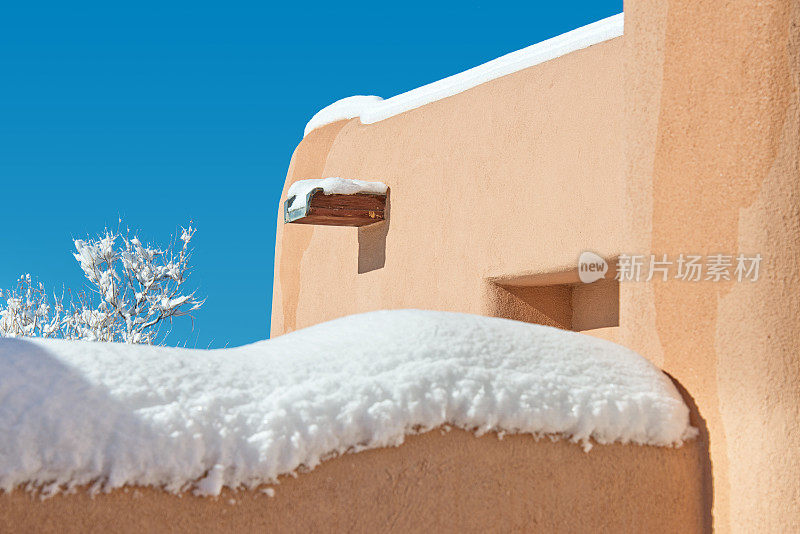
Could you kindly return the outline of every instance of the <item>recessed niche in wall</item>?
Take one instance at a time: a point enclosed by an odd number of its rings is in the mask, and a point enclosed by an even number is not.
[[[529,281],[520,279],[516,284],[514,279],[507,279],[500,283],[490,283],[489,308],[489,315],[577,331],[583,331],[607,327],[619,326],[619,282],[612,278],[599,280],[590,284],[576,283],[537,285],[523,285]]]

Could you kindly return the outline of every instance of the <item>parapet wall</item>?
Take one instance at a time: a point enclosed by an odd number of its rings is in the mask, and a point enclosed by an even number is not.
[[[73,495],[59,495],[43,501],[24,491],[0,496],[0,531],[48,533],[95,532],[141,533],[146,532],[505,532],[698,532],[702,524],[696,468],[700,453],[693,442],[676,449],[633,445],[598,445],[587,455],[580,446],[565,441],[535,440],[531,435],[511,435],[499,440],[494,433],[477,438],[462,430],[438,430],[408,438],[403,446],[369,450],[332,459],[297,478],[283,477],[272,498],[260,491],[225,491],[217,498],[172,495],[147,487],[90,496],[83,490]]]

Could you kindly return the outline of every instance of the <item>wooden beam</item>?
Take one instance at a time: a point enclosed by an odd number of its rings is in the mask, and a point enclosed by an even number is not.
[[[386,195],[368,194],[361,193],[349,195],[338,194],[326,195],[319,188],[309,194],[305,207],[291,210],[287,200],[284,205],[284,223],[359,227],[382,221],[385,217]]]

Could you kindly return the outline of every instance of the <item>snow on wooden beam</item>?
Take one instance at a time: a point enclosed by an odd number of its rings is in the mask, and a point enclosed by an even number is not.
[[[321,188],[309,193],[306,203],[295,209],[290,209],[291,198],[284,203],[284,223],[360,227],[385,220],[386,194],[368,194],[364,193],[348,194],[325,194]]]
[[[289,223],[340,226],[363,226],[385,220],[387,185],[381,182],[346,179],[338,177],[327,177],[329,178],[300,180],[292,183],[287,193],[287,199],[284,204],[284,222]]]

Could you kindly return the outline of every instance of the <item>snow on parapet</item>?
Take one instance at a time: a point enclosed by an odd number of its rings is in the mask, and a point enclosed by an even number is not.
[[[620,13],[500,57],[468,70],[384,100],[376,96],[355,96],[342,99],[331,104],[314,115],[305,128],[304,135],[321,126],[340,120],[360,117],[362,124],[371,124],[444,98],[452,96],[497,78],[510,74],[622,35],[624,24],[624,14]]]
[[[290,202],[289,209],[294,210],[305,207],[308,199],[308,194],[316,189],[321,189],[325,195],[340,194],[346,195],[363,193],[378,194],[385,194],[388,189],[387,185],[381,182],[371,182],[353,179],[345,179],[337,177],[330,177],[322,179],[309,179],[296,181],[290,187],[287,193],[287,199],[295,198]]]
[[[200,350],[106,343],[23,338],[0,340],[0,489],[9,491],[21,485],[41,489],[45,495],[91,483],[93,492],[129,485],[151,485],[175,492],[193,489],[197,494],[217,495],[223,486],[254,488],[303,467],[313,468],[330,455],[401,444],[407,434],[448,424],[467,429],[562,436],[583,444],[621,442],[666,446],[676,445],[695,434],[688,420],[688,410],[671,381],[643,357],[617,344],[577,333],[502,319],[443,312],[407,310],[374,312],[342,318],[272,339],[232,349]]]
[[[360,116],[365,110],[384,100],[381,97],[372,95],[367,96],[363,95],[357,95],[338,100],[316,113],[307,124],[304,131],[304,137],[315,129],[330,123],[345,119],[349,119]]]

